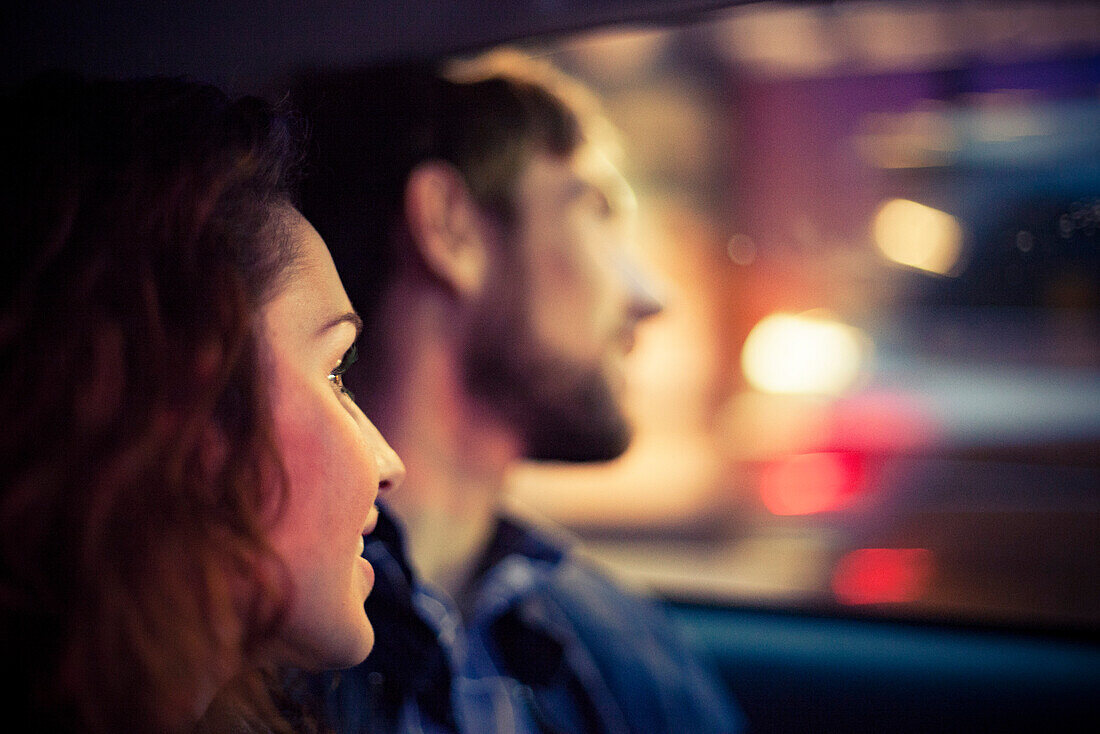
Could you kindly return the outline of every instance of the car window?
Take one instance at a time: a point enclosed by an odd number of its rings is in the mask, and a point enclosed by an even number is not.
[[[547,516],[580,534],[592,555],[625,577],[674,598],[1028,626],[1095,629],[1100,619],[1100,120],[1100,7],[1083,2],[748,4],[673,27],[633,26],[526,44],[595,88],[622,134],[626,170],[637,191],[643,219],[636,247],[665,285],[666,310],[642,328],[630,365],[630,406],[638,431],[630,452],[608,467],[523,466],[511,476],[511,496],[518,510]]]

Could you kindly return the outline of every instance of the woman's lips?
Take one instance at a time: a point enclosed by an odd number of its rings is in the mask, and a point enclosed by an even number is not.
[[[363,527],[361,535],[365,536],[373,532],[377,524],[379,515],[377,506],[372,505],[368,518]]]
[[[375,575],[373,567],[366,559],[360,556],[358,560],[367,579],[365,597],[369,595],[373,588],[375,581]]]
[[[363,556],[365,545],[365,537],[371,533],[377,525],[379,515],[377,506],[372,505],[371,509],[365,522],[359,539],[358,550],[358,559],[367,577],[367,595],[373,589],[375,578],[374,570],[372,566]]]

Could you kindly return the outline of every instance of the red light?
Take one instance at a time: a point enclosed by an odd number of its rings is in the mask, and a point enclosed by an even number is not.
[[[855,550],[845,555],[838,563],[833,575],[832,586],[835,595],[841,602],[854,605],[866,604],[911,602],[920,598],[926,590],[932,571],[931,553],[926,549],[891,549],[880,548]]]
[[[822,452],[795,455],[783,458],[764,467],[760,479],[760,494],[765,507],[775,515],[802,515],[838,509],[860,488],[862,477],[861,462],[856,454],[833,452]]]

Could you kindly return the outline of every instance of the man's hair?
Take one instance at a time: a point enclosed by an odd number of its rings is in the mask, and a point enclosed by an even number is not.
[[[0,95],[0,243],[0,546],[0,626],[8,671],[16,676],[13,701],[37,729],[100,732],[166,730],[174,717],[190,715],[212,679],[248,663],[277,630],[285,605],[284,574],[266,538],[264,519],[286,496],[260,363],[257,311],[278,291],[296,254],[281,222],[297,157],[293,121],[254,97],[233,101],[212,87],[171,79],[97,81],[56,73]]]
[[[595,98],[577,83],[547,64],[506,49],[452,64],[412,64],[347,71],[302,74],[295,82],[291,100],[310,122],[310,169],[301,191],[301,209],[329,246],[353,303],[365,316],[369,336],[377,302],[409,253],[403,214],[404,192],[411,171],[428,160],[449,163],[461,174],[476,203],[506,226],[513,222],[515,186],[532,154],[541,153],[566,158],[591,138],[613,139]]]

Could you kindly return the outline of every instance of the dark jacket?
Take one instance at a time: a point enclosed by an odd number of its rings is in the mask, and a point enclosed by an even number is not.
[[[502,519],[476,574],[464,623],[449,599],[418,582],[405,559],[401,531],[385,510],[363,554],[375,567],[376,583],[366,607],[376,631],[376,648],[361,666],[321,678],[331,723],[343,734],[366,732],[458,732],[462,734],[553,734],[569,732],[723,734],[742,730],[742,719],[715,681],[696,662],[653,601],[627,593],[569,551],[567,545],[514,520]]]

